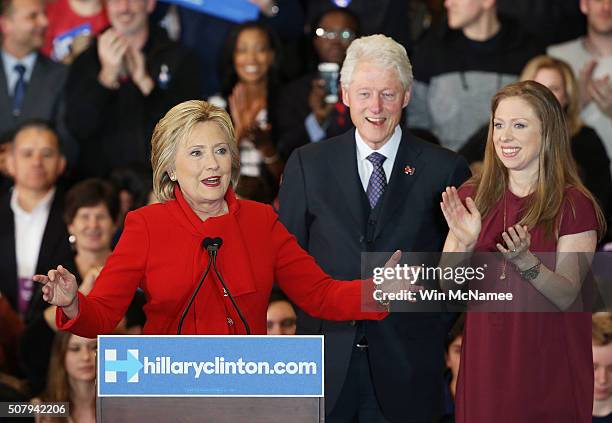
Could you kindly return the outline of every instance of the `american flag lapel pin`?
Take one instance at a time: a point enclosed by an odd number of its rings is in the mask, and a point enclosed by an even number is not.
[[[415,172],[415,168],[409,165],[406,165],[404,168],[404,173],[412,176]]]

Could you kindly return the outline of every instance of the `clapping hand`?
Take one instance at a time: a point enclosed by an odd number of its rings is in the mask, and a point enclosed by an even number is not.
[[[531,236],[527,226],[516,224],[502,233],[502,238],[505,244],[497,243],[496,246],[499,251],[504,255],[504,258],[513,264],[519,269],[525,270],[532,267],[538,263],[538,259],[529,250],[531,240]]]
[[[598,107],[608,118],[612,119],[612,83],[608,74],[605,77],[591,80],[587,88],[590,96]]]
[[[125,53],[125,60],[126,66],[132,80],[142,93],[142,94],[146,96],[151,92],[154,87],[154,83],[147,71],[146,66],[146,60],[143,52],[133,46],[129,46]]]
[[[475,203],[471,197],[467,197],[465,201],[466,205],[464,206],[455,187],[448,187],[442,194],[442,201],[440,205],[444,216],[451,232],[463,248],[467,251],[472,251],[475,245],[481,230],[481,215],[477,208]]]
[[[594,59],[587,62],[581,70],[579,76],[579,83],[581,102],[581,107],[585,107],[593,100],[601,111],[610,118],[612,118],[612,82],[608,74],[600,78],[594,78],[594,71],[599,63]]]
[[[249,102],[247,98],[246,87],[243,83],[237,83],[228,99],[232,120],[234,124],[236,132],[236,137],[239,143],[252,127],[256,125],[256,119],[258,114],[267,107],[265,99],[258,99]]]
[[[596,60],[589,60],[583,67],[580,71],[578,77],[580,100],[580,107],[583,108],[587,106],[590,102],[592,98],[589,88],[592,80],[594,70],[597,64]]]
[[[124,56],[129,47],[128,41],[112,27],[99,36],[98,41],[98,55],[101,66],[99,77],[99,81],[108,88],[118,88],[119,84],[118,79],[123,69],[124,63]]]

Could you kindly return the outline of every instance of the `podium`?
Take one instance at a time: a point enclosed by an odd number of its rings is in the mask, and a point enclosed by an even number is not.
[[[113,422],[211,422],[228,422],[273,423],[278,422],[315,423],[324,422],[323,336],[100,336],[98,340],[97,419],[98,423]]]
[[[98,398],[97,411],[97,422],[105,423],[116,422],[145,423],[158,422],[229,423],[233,422],[268,423],[301,423],[324,422],[323,398],[113,398],[105,398]]]

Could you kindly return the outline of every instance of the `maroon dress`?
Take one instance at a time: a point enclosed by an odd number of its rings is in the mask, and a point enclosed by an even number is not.
[[[584,312],[561,313],[557,312],[471,312],[466,315],[456,399],[456,422],[461,423],[505,423],[591,422],[593,396],[593,371],[591,341],[591,314]],[[500,201],[482,222],[482,229],[475,248],[476,252],[495,251],[504,229],[504,207],[506,207],[506,228],[517,223],[529,197],[519,198],[507,190],[505,201]],[[573,187],[565,190],[565,198],[559,224],[559,237],[598,229],[595,211],[590,200]],[[556,252],[557,237],[546,238],[543,227],[537,226],[531,232],[531,252]],[[541,296],[528,282],[522,280],[511,265],[506,266],[507,279],[499,282],[531,290]],[[473,187],[464,187],[458,191],[462,201],[468,195],[473,197]],[[554,269],[554,263],[545,263],[549,268]]]

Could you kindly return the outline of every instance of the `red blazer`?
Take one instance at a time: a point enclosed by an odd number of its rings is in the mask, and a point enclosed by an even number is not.
[[[108,260],[89,295],[85,297],[79,292],[79,314],[70,321],[58,307],[57,322],[59,328],[89,338],[102,334],[111,333],[125,313],[137,288],[141,287],[147,296],[145,334],[176,334],[180,317],[206,266],[209,254],[200,247],[204,237],[220,237],[224,240],[217,257],[218,268],[254,334],[266,334],[266,312],[273,281],[301,308],[315,317],[332,320],[383,319],[387,313],[365,313],[361,311],[362,281],[335,281],[325,274],[279,221],[276,214],[270,206],[246,200],[237,200],[231,188],[225,196],[230,211],[225,215],[201,220],[185,201],[180,190],[175,189],[176,200],[144,207],[127,215],[124,231],[116,248]],[[211,270],[183,323],[182,334],[245,334],[245,329],[228,297],[224,297],[222,285]],[[370,289],[365,285],[364,293]]]

